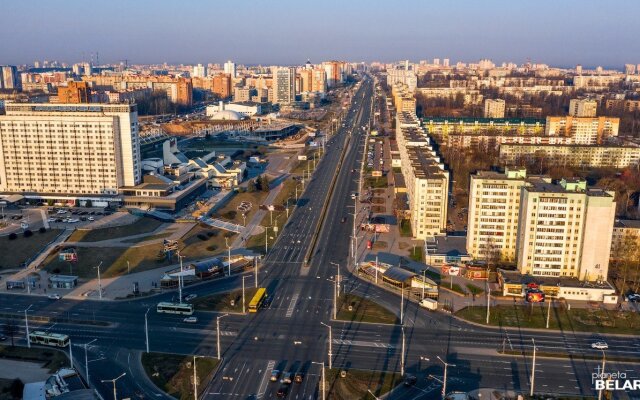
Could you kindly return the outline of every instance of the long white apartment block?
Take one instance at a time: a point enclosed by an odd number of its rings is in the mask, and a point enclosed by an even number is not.
[[[0,116],[0,191],[25,193],[76,194],[117,194],[118,187],[135,186],[141,182],[141,161],[137,109],[135,104],[17,104],[11,103],[6,105],[6,115]]]

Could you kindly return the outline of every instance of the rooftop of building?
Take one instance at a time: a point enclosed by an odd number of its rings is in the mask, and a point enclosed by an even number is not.
[[[529,186],[525,186],[524,189],[529,192],[566,194],[573,193],[583,193],[589,196],[598,197],[613,197],[613,195],[605,190],[600,188],[587,188],[586,181],[573,178],[564,179],[559,182],[554,182],[537,176],[526,179],[532,184]]]
[[[507,284],[519,284],[527,285],[533,283],[544,286],[558,286],[576,288],[590,288],[613,289],[613,287],[607,281],[601,282],[592,282],[580,281],[579,279],[571,277],[560,277],[540,276],[524,275],[517,271],[510,271],[498,269],[498,273],[501,277],[502,281]]]
[[[91,113],[114,112],[133,112],[137,110],[136,104],[119,104],[87,103],[71,104],[49,103],[6,103],[5,108],[6,116],[19,115],[22,113],[36,113],[40,112],[47,113],[57,112],[62,113]]]
[[[625,228],[640,229],[640,220],[626,220],[616,219],[614,225],[615,228]]]
[[[444,170],[440,166],[440,164],[435,159],[431,157],[431,154],[426,152],[420,148],[408,147],[407,152],[410,161],[414,171],[414,175],[418,178],[425,179],[436,179],[445,178]]]
[[[437,236],[426,242],[428,255],[445,255],[451,257],[456,257],[469,255],[466,249],[466,236]]]

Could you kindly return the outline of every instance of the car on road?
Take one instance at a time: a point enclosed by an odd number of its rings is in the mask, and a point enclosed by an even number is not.
[[[51,223],[51,222],[55,222],[56,220],[56,218],[51,217],[46,220]]]
[[[406,377],[404,382],[404,386],[412,386],[416,384],[417,382],[417,377],[412,375],[410,375]]]
[[[60,295],[56,294],[51,294],[47,297],[50,299],[55,300],[59,300],[61,298]]]
[[[189,301],[194,299],[198,296],[195,294],[191,294],[187,295],[184,299],[185,301]]]
[[[302,383],[304,378],[304,377],[303,373],[299,372],[295,374],[294,381],[296,383]]]
[[[279,379],[280,373],[280,371],[278,370],[272,370],[270,378],[270,381],[275,382]]]
[[[606,342],[602,341],[599,341],[592,343],[591,346],[593,349],[597,349],[602,350],[608,349],[608,345]]]
[[[0,335],[0,342],[2,341],[6,341],[7,339],[7,337],[5,336]]]
[[[89,218],[88,216],[88,221],[95,221],[95,218],[91,216]]]
[[[22,222],[20,225],[21,228],[23,229],[27,229],[29,228],[29,224],[25,222]]]
[[[283,377],[283,383],[287,384],[291,384],[292,383],[293,373],[291,372],[286,372]]]
[[[346,217],[342,217],[341,219],[341,223],[345,223],[347,219]]]
[[[271,304],[273,299],[272,296],[267,296],[264,300],[262,304],[263,309],[264,308],[268,308]]]
[[[288,388],[287,386],[283,386],[279,388],[276,394],[278,398],[284,398],[287,396],[288,392]]]
[[[194,316],[190,316],[183,319],[183,322],[188,323],[196,323],[198,322],[198,318]]]

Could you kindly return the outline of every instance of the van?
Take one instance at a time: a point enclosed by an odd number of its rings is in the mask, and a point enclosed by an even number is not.
[[[438,303],[436,300],[428,298],[424,298],[419,303],[421,307],[431,310],[436,310],[438,305]]]

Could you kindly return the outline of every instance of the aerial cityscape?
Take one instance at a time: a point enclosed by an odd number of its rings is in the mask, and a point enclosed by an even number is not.
[[[177,399],[417,400],[640,399],[640,43],[636,39],[640,3],[587,1],[401,1],[301,2],[118,0],[101,4],[77,0],[38,1],[3,4],[0,31],[0,400]]]

